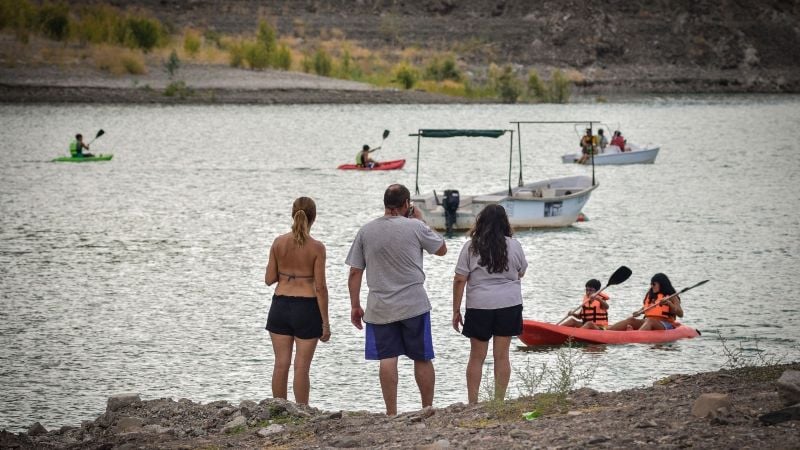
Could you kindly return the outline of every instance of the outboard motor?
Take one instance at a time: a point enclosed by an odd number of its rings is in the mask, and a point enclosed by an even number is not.
[[[444,199],[442,205],[444,209],[446,230],[446,237],[452,237],[452,229],[456,222],[456,212],[459,206],[460,201],[459,190],[444,190]]]

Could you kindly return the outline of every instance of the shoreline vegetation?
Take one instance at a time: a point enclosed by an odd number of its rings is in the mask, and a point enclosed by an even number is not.
[[[601,55],[615,52],[593,43],[593,62],[569,61],[566,54],[576,50],[569,47],[559,63],[559,49],[549,49],[549,61],[540,64],[515,62],[519,50],[500,51],[514,42],[493,42],[493,34],[468,39],[436,40],[427,46],[422,34],[415,42],[406,16],[416,11],[382,11],[373,24],[373,34],[350,38],[353,31],[336,27],[335,16],[327,26],[317,25],[308,17],[318,17],[322,11],[280,11],[259,8],[246,24],[239,21],[232,31],[219,31],[205,19],[179,24],[164,2],[135,2],[126,10],[104,3],[0,0],[0,102],[163,103],[301,103],[568,103],[574,96],[601,103],[616,95],[682,93],[800,93],[800,80],[794,66],[768,67],[754,47],[727,49],[741,61],[707,67],[697,64],[677,65],[673,62],[641,61],[621,66],[598,64]],[[442,21],[459,9],[451,2],[443,1],[441,9],[418,9]],[[536,26],[544,19],[531,13],[519,19],[524,26]],[[594,12],[584,19],[576,9],[574,20],[590,20]],[[570,45],[555,38],[554,47]],[[420,28],[419,34],[439,32]],[[587,46],[580,38],[577,51]],[[370,2],[356,2],[365,9]],[[545,46],[537,39],[534,46]],[[554,24],[547,31],[560,28]],[[502,16],[502,11],[489,14]]]
[[[264,89],[250,89],[249,95],[239,95],[235,87],[221,86],[197,88],[182,79],[182,67],[188,64],[197,69],[204,66],[227,67],[240,70],[220,72],[231,78],[239,71],[280,71],[363,83],[373,88],[354,89],[352,95],[342,95],[342,89],[328,88],[327,100],[334,103],[359,102],[370,99],[377,103],[448,103],[457,101],[568,103],[572,81],[557,68],[547,80],[531,69],[526,82],[517,76],[510,64],[502,66],[492,63],[487,66],[485,79],[477,82],[466,76],[456,63],[454,51],[427,50],[421,47],[368,49],[347,38],[341,30],[333,29],[314,41],[279,34],[268,18],[261,18],[252,33],[225,34],[209,29],[186,27],[179,29],[163,23],[150,12],[135,8],[124,11],[103,3],[72,7],[66,3],[36,3],[29,0],[0,0],[0,29],[5,35],[2,41],[10,48],[4,56],[5,76],[0,79],[0,100],[12,102],[34,102],[41,99],[70,102],[103,99],[122,102],[147,103],[175,100],[194,103],[283,103],[294,94],[298,103],[318,103],[316,99],[302,88],[285,89],[264,95]],[[151,72],[164,71],[169,82],[162,90],[132,82],[131,87],[80,86],[84,91],[75,91],[76,87],[47,84],[13,83],[15,67],[42,64],[53,64],[68,77],[70,66],[94,67],[99,74],[134,80]],[[34,71],[21,69],[17,78],[37,78]]]

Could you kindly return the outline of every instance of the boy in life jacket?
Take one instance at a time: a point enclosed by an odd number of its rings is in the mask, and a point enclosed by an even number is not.
[[[69,149],[72,157],[91,157],[95,155],[88,153],[83,153],[83,149],[89,150],[89,145],[85,144],[83,140],[82,134],[76,134],[75,139],[70,145]]]
[[[580,310],[580,312],[571,311],[568,313],[571,317],[560,325],[572,327],[578,327],[590,329],[600,329],[605,330],[608,326],[608,310],[609,306],[607,302],[611,297],[604,293],[596,294],[602,284],[596,279],[590,279],[585,286],[585,292]]]

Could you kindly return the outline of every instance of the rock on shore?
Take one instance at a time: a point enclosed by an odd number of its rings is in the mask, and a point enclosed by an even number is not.
[[[382,414],[358,411],[327,412],[279,399],[244,401],[235,406],[223,401],[200,404],[184,399],[141,400],[137,394],[122,394],[109,399],[106,411],[93,421],[86,421],[78,427],[66,426],[48,431],[38,422],[22,433],[0,432],[0,448],[271,448],[408,448],[431,449],[456,448],[507,449],[596,447],[607,448],[756,448],[787,449],[800,447],[800,420],[784,415],[782,421],[768,422],[763,419],[791,402],[800,363],[786,365],[739,369],[689,375],[674,375],[655,382],[652,387],[605,393],[585,388],[572,392],[561,410],[546,413],[530,421],[523,419],[522,414],[534,408],[540,398],[521,398],[501,404],[483,403],[476,405],[455,404],[444,408],[429,408],[389,417]]]

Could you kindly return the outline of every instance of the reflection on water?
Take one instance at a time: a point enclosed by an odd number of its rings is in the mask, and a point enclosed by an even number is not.
[[[382,191],[393,181],[414,185],[416,141],[407,135],[421,128],[507,128],[512,120],[566,120],[583,116],[620,124],[631,142],[660,144],[662,149],[655,165],[597,167],[599,185],[584,210],[590,220],[562,230],[518,232],[531,267],[523,281],[525,317],[555,322],[580,301],[586,279],[604,279],[622,264],[634,270],[629,281],[609,288],[612,322],[638,309],[652,274],[665,271],[678,289],[708,278],[709,284],[682,295],[686,323],[705,331],[719,331],[734,343],[758,337],[762,349],[798,359],[797,303],[788,301],[800,287],[798,276],[800,147],[792,131],[800,125],[800,98],[788,96],[646,98],[622,104],[426,106],[0,106],[0,137],[7,146],[0,159],[0,425],[19,430],[38,420],[50,428],[90,418],[103,411],[108,395],[138,391],[144,398],[185,397],[198,401],[260,399],[270,396],[271,350],[264,326],[272,290],[262,283],[271,238],[289,230],[291,201],[300,194],[315,197],[319,214],[311,232],[327,246],[332,342],[319,345],[312,371],[311,404],[326,409],[383,410],[376,364],[363,361],[363,334],[350,325],[344,258],[360,225],[382,213]],[[707,332],[703,337],[662,346],[638,345],[582,347],[581,352],[598,365],[591,387],[607,390],[641,386],[666,375],[718,369],[725,363],[718,338]],[[491,192],[508,185],[508,148],[491,140],[448,139],[423,156],[420,185],[430,189],[458,188],[464,194]],[[450,328],[451,281],[463,234],[447,240],[450,251],[444,258],[426,258],[426,287],[431,298],[437,377],[435,406],[466,400],[465,371],[470,343]],[[575,150],[579,138],[569,126],[523,129],[525,181],[591,172],[589,168],[560,163],[560,154]],[[352,160],[360,147],[385,128],[393,131],[375,158],[410,160],[402,171],[340,172],[334,167]],[[91,149],[116,155],[109,163],[62,165],[47,162],[62,152],[76,131],[91,134],[101,127],[107,132]],[[399,410],[419,407],[411,361],[400,360]],[[514,351],[511,364],[553,362],[555,351]],[[514,377],[508,394],[517,394]]]

